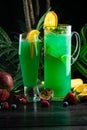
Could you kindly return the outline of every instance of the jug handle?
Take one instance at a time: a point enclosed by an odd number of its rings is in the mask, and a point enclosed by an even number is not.
[[[75,35],[76,42],[76,46],[74,51],[72,55],[71,56],[71,65],[73,65],[77,59],[79,55],[81,47],[81,43],[80,36],[76,31],[73,31],[72,34],[72,36]]]

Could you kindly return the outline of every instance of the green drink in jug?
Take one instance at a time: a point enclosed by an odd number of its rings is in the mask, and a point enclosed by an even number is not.
[[[71,55],[71,34],[59,34],[57,31],[55,32],[50,31],[48,33],[46,29],[45,30],[44,39],[44,75],[45,87],[52,88],[50,89],[54,90],[54,94],[55,98],[58,97],[62,98],[63,97],[67,94],[68,91],[70,91],[70,87],[71,83],[70,84],[71,74],[71,57],[70,59]]]
[[[57,14],[53,11],[49,11],[46,16],[44,22],[44,86],[45,88],[49,88],[53,90],[54,91],[54,95],[52,99],[55,100],[63,100],[66,95],[70,90],[71,92],[71,64],[73,64],[76,60],[78,57],[80,50],[80,38],[78,33],[74,31],[73,33],[72,30],[72,26],[67,24],[58,24],[58,19]],[[72,36],[75,36],[75,42],[76,44],[75,49],[72,55],[71,54]],[[71,61],[71,56],[73,60]]]

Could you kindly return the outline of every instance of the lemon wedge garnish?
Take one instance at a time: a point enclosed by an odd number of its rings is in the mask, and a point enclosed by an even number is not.
[[[53,11],[49,11],[46,15],[44,21],[44,26],[47,27],[47,26],[50,27],[54,26],[58,26],[58,18],[57,14]]]
[[[36,41],[40,33],[38,30],[32,30],[30,31],[29,31],[26,38],[30,43],[30,57],[33,58],[34,53],[34,49],[35,51],[37,56],[37,50],[38,52],[37,47]]]

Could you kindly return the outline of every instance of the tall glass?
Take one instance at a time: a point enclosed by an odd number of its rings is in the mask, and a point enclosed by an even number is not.
[[[19,58],[21,70],[23,79],[24,87],[24,94],[30,99],[28,100],[32,100],[36,98],[37,93],[33,93],[37,91],[38,91],[37,88],[38,73],[39,69],[40,55],[40,41],[38,37],[39,36],[35,36],[35,40],[34,41],[36,42],[32,43],[31,43],[27,40],[26,39],[26,34],[24,33],[25,34],[20,34],[19,43]]]
[[[67,93],[71,90],[71,64],[74,63],[76,60],[79,54],[80,50],[80,38],[78,33],[76,32],[71,32],[71,25],[65,25],[61,24],[57,26],[59,27],[44,27],[44,84],[45,88],[50,88],[54,91],[54,95],[53,100],[63,100],[63,99]],[[76,56],[74,57],[72,57],[71,52],[71,46],[72,36],[75,36],[76,40],[75,39],[76,46],[75,50],[73,54],[73,55],[76,54]],[[71,56],[73,60],[72,60],[73,62],[71,63]],[[77,55],[76,53],[77,51]]]

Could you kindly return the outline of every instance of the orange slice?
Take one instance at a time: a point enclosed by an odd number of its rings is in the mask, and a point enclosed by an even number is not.
[[[47,26],[50,27],[54,26],[58,26],[58,18],[57,14],[53,11],[49,11],[46,16],[44,20],[44,26],[47,27]]]
[[[83,84],[83,80],[79,78],[74,78],[76,79],[71,79],[71,88],[73,89],[77,87],[82,84]]]
[[[30,31],[29,31],[26,38],[29,42],[33,43],[34,41],[34,44],[38,35],[39,37],[40,32],[37,30],[32,30]]]
[[[36,40],[40,33],[38,30],[32,30],[30,31],[29,31],[26,38],[30,43],[30,57],[32,58],[34,54],[34,50],[36,50],[36,55],[37,53],[37,49]]]
[[[74,87],[74,91],[78,92],[76,93],[80,93],[84,94],[82,95],[87,94],[87,84],[82,84],[80,85],[75,88]]]

